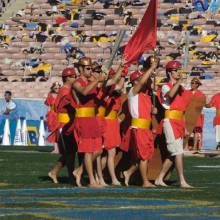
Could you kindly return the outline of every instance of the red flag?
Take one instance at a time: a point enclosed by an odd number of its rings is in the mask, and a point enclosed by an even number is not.
[[[157,12],[158,0],[150,0],[150,2],[146,11],[141,21],[134,34],[128,42],[125,48],[124,53],[124,58],[126,62],[125,65],[129,66],[130,64],[135,63],[137,62],[143,53],[143,52],[156,48],[157,30]]]

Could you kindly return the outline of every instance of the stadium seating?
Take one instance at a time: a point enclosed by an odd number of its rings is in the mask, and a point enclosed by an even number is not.
[[[69,64],[75,61],[84,54],[93,58],[105,61],[109,59],[112,47],[116,38],[117,32],[120,28],[126,30],[126,34],[121,45],[125,45],[135,30],[135,26],[139,23],[147,7],[149,0],[139,1],[111,1],[104,3],[106,1],[76,1],[34,0],[33,3],[29,4],[1,26],[0,31],[0,65],[1,69],[0,74],[0,93],[6,89],[11,88],[16,97],[23,98],[33,97],[34,98],[43,98],[47,93],[52,82],[60,79],[62,69]],[[158,19],[158,42],[159,54],[161,61],[161,66],[159,69],[159,76],[164,76],[164,66],[166,62],[172,59],[177,59],[181,61],[187,60],[187,69],[189,78],[195,74],[200,76],[203,82],[202,90],[210,97],[220,86],[220,76],[219,72],[220,66],[219,58],[220,42],[219,29],[220,31],[219,14],[207,11],[198,13],[192,5],[185,0],[177,1],[180,3],[166,3],[167,1],[159,0]],[[188,59],[186,59],[184,53],[186,45],[188,45]],[[112,67],[116,67],[119,63],[121,59],[115,59]],[[133,66],[131,69],[137,68],[137,66]]]

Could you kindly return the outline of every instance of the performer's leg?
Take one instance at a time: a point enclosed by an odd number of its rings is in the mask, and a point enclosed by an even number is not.
[[[55,141],[54,146],[54,150],[50,153],[55,154],[59,154],[58,142],[57,144]]]
[[[166,158],[162,166],[162,168],[158,176],[155,181],[155,185],[160,186],[166,186],[164,187],[168,186],[164,183],[164,178],[169,170],[173,164],[173,160],[170,158]]]
[[[116,153],[115,159],[114,163],[115,167],[116,168],[123,156],[123,152],[122,151],[118,151],[120,152]]]
[[[69,134],[71,135],[63,135],[64,140],[65,144],[66,152],[66,162],[69,178],[71,185],[74,182],[73,173],[75,165],[75,157],[77,149],[77,147],[74,136],[72,135],[74,134]]]
[[[99,155],[96,159],[96,168],[97,176],[97,180],[96,182],[98,183],[102,186],[107,186],[107,184],[106,184],[104,179],[103,176],[101,160],[101,155]]]
[[[198,150],[199,146],[200,137],[200,133],[199,132],[195,132],[194,135],[194,143],[193,150]]]
[[[139,168],[141,176],[143,181],[143,185],[141,186],[146,187],[154,187],[156,186],[149,182],[149,181],[147,177],[147,167],[148,161],[146,160],[140,160],[139,164]]]
[[[108,152],[108,161],[107,159],[108,169],[111,177],[112,183],[112,185],[116,185],[117,186],[121,185],[116,176],[115,171],[115,160],[116,148],[111,148],[113,149],[109,149]]]
[[[93,153],[85,153],[85,156],[84,161],[86,170],[88,174],[90,184],[88,185],[91,187],[98,187],[98,185],[95,180],[93,172]]]
[[[184,176],[183,167],[183,154],[179,154],[175,156],[175,163],[179,178],[180,182],[180,187],[185,188],[189,188],[193,187],[189,185],[186,181]]]
[[[81,184],[81,178],[83,173],[84,167],[84,163],[83,165],[84,159],[84,153],[79,153],[77,154],[78,156],[78,165],[79,165],[73,172],[73,176],[75,177],[76,183],[77,186],[79,187],[83,186]]]
[[[136,164],[132,164],[134,165],[130,165],[132,166],[127,170],[123,172],[124,178],[125,178],[125,182],[124,182],[127,187],[129,184],[130,177],[131,177],[133,173],[137,170],[138,166]]]
[[[57,162],[55,164],[51,170],[48,174],[48,175],[52,180],[53,182],[57,184],[58,183],[57,176],[58,173],[65,164],[65,159],[62,155]]]

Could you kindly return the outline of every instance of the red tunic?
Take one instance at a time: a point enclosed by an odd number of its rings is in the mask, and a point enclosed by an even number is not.
[[[58,94],[54,94],[54,95],[51,93],[49,93],[44,103],[49,107],[48,111],[46,115],[46,123],[49,131],[52,131],[54,128],[53,122],[54,118],[55,102],[57,95]]]
[[[106,116],[104,134],[104,144],[106,149],[108,150],[116,147],[120,145],[121,141],[120,130],[120,125],[118,119],[119,118],[108,118],[108,114],[112,111],[116,111],[118,113],[121,107],[121,97],[116,95],[113,95],[109,97],[108,102],[106,109]]]
[[[215,107],[216,109],[216,111],[220,111],[220,92],[216,94],[211,98],[211,100],[209,104],[211,107]],[[217,115],[216,113],[215,119],[214,117],[213,124],[214,126],[219,125],[220,125],[220,115]]]
[[[75,119],[74,136],[75,136],[78,147],[78,152],[84,153],[101,152],[102,148],[102,132],[100,127],[95,116],[93,117],[76,117]],[[86,96],[84,96],[78,93],[77,93],[80,103],[77,107],[78,109],[86,107],[89,107],[96,108],[97,106],[96,98],[97,94],[97,89],[95,88]],[[82,87],[86,87],[90,82],[86,82],[81,78],[79,78],[75,81],[78,82]]]
[[[198,116],[196,123],[196,127],[195,125],[196,128],[201,128],[202,129],[204,125],[204,114],[200,114],[202,115]],[[205,94],[199,90],[197,90],[193,92],[192,90],[192,95],[196,97],[205,97]]]
[[[142,128],[134,127],[130,126],[126,133],[123,137],[122,142],[120,147],[123,151],[128,152],[126,151],[131,150],[132,153],[135,158],[135,159],[148,160],[152,159],[154,151],[153,138],[153,134],[151,130]],[[142,119],[151,120],[151,113],[152,105],[150,96],[145,92],[141,92],[138,94],[134,96],[131,89],[129,93],[128,98],[129,110],[132,117],[133,118],[137,118]]]
[[[51,116],[51,127],[54,129],[50,130],[53,132],[48,136],[48,141],[51,142],[57,142],[59,137],[59,129],[64,127],[65,126],[66,126],[65,133],[67,135],[73,132],[73,123],[75,110],[74,110],[76,106],[76,102],[73,97],[71,88],[64,86],[62,86],[59,90],[57,97],[55,101],[55,111],[53,112],[53,116]],[[62,114],[63,113],[67,114],[69,118],[70,119],[68,123],[62,122],[61,123],[58,119],[58,115],[61,113]]]
[[[191,96],[191,91],[187,90],[186,90],[181,86],[179,89],[179,91],[172,101],[171,101],[169,110],[177,110],[183,112],[185,112],[187,106],[190,102]],[[185,123],[184,119],[169,119],[171,126],[172,126],[175,138],[176,139],[181,138],[184,136],[185,132]],[[163,122],[163,120],[162,120],[158,128],[158,134],[162,134]],[[165,84],[171,89],[173,88],[173,85],[170,83]],[[161,102],[161,95],[160,93],[158,97]]]

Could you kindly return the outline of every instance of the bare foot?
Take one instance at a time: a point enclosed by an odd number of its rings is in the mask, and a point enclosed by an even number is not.
[[[112,185],[115,186],[121,186],[121,184],[117,179],[113,181],[112,180]]]
[[[155,185],[148,181],[147,181],[143,183],[142,187],[148,188],[152,188],[157,187]]]
[[[155,185],[158,186],[168,187],[168,185],[163,182],[165,181],[157,179],[155,181]]]
[[[76,184],[78,187],[82,187],[81,182],[81,177],[80,173],[77,169],[73,171],[73,176],[74,176],[76,180]]]
[[[124,171],[123,173],[125,180],[124,179],[125,186],[129,186],[130,175],[129,175],[127,171]]]
[[[104,179],[100,180],[99,181],[98,183],[100,183],[98,184],[104,187],[107,187],[109,185],[105,183]]]
[[[185,182],[186,183],[181,183],[180,186],[182,188],[194,188],[194,187]]]
[[[93,184],[89,184],[88,187],[93,188],[103,188],[103,186],[99,184],[95,183]]]
[[[58,150],[54,150],[50,153],[53,154],[59,154],[59,151]]]
[[[55,184],[58,184],[57,176],[51,172],[49,172],[48,175],[52,180]]]

